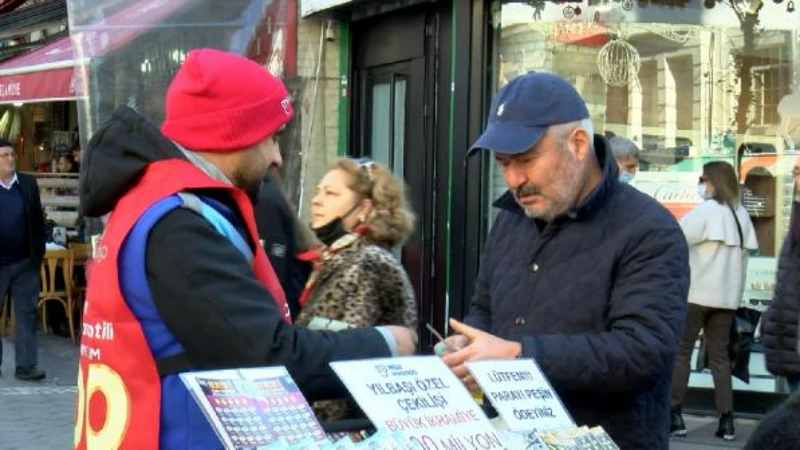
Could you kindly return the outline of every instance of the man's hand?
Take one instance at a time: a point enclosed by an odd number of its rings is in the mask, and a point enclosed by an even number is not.
[[[522,348],[520,343],[504,340],[493,335],[468,326],[454,319],[450,319],[451,328],[469,341],[467,346],[456,352],[446,354],[441,358],[451,369],[456,376],[467,384],[468,388],[474,390],[474,383],[464,363],[468,361],[487,360],[492,359],[496,360],[513,359],[520,355]]]
[[[411,356],[416,354],[418,339],[416,332],[404,327],[398,326],[385,326],[392,334],[397,344],[398,356]]]
[[[444,341],[437,343],[434,347],[434,353],[438,356],[442,356],[446,354],[452,353],[455,351],[460,350],[467,346],[469,342],[469,340],[466,336],[458,334],[459,335],[454,335],[444,339]]]

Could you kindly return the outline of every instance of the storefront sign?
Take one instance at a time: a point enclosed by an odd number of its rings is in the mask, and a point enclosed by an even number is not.
[[[353,2],[350,0],[301,0],[301,15],[305,17],[314,13],[338,6]]]
[[[40,72],[34,72],[12,75],[0,76],[0,104],[20,102],[35,100],[39,101],[71,99],[75,97],[73,82],[73,69],[71,67]]]
[[[634,186],[641,191],[653,197],[669,210],[677,219],[681,219],[684,215],[701,203],[702,199],[696,192],[698,180],[701,171],[695,172],[641,172],[637,173]]]
[[[393,358],[331,363],[331,366],[377,429],[392,431],[401,431],[424,450],[467,449],[506,449],[504,442],[464,386],[437,356]]]
[[[519,360],[493,361],[479,361],[467,363],[467,367],[480,386],[484,394],[507,424],[510,430],[519,431],[542,430],[575,427],[575,424],[547,379],[532,359],[521,359]]]
[[[752,257],[748,259],[747,270],[743,297],[745,302],[752,300],[770,300],[773,298],[777,272],[777,259],[773,257]]]

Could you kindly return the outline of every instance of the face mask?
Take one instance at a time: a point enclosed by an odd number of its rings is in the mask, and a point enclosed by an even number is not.
[[[350,216],[362,204],[358,203],[342,216],[335,218],[326,224],[318,228],[312,228],[318,239],[326,246],[330,246],[340,238],[349,233],[349,230],[346,229],[343,222],[343,218]]]
[[[632,182],[635,176],[631,173],[626,171],[622,171],[624,172],[621,172],[619,178],[619,182],[623,184],[628,184]]]
[[[331,245],[340,238],[348,233],[344,226],[343,221],[341,217],[337,217],[328,223],[318,228],[314,228],[312,229],[318,238],[326,247]]]
[[[702,198],[705,200],[709,200],[710,196],[707,191],[706,186],[705,184],[698,184],[697,187],[697,194]]]

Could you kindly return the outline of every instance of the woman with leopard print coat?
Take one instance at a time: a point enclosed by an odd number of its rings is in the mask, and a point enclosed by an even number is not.
[[[411,284],[404,269],[391,250],[406,240],[413,228],[414,216],[407,206],[403,183],[384,167],[372,162],[359,163],[352,160],[340,160],[326,173],[318,185],[311,206],[311,226],[324,246],[318,251],[307,255],[314,265],[314,269],[300,298],[301,312],[296,323],[315,329],[339,330],[351,327],[363,327],[385,325],[400,325],[415,329],[417,325],[417,306]],[[313,406],[320,420],[334,420],[346,417],[350,410],[345,400],[318,402]]]

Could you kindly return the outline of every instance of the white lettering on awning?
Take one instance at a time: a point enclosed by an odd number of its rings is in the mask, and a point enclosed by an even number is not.
[[[18,82],[14,83],[0,84],[0,98],[11,97],[17,97],[22,95],[21,90],[21,83]]]

